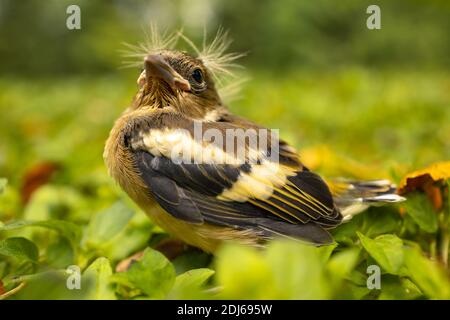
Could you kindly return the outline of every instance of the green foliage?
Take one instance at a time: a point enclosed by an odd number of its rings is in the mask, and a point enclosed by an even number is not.
[[[449,299],[448,271],[439,261],[444,253],[440,246],[449,212],[448,195],[444,194],[443,212],[437,213],[423,194],[411,194],[403,205],[405,214],[401,216],[397,207],[372,208],[332,231],[337,244],[319,248],[286,241],[273,242],[264,251],[231,244],[222,248],[214,257],[191,248],[170,261],[154,249],[167,235],[157,227],[116,187],[108,176],[101,156],[104,143],[115,117],[121,112],[134,88],[125,89],[117,78],[99,79],[73,79],[50,86],[45,82],[0,81],[3,88],[2,104],[16,106],[8,112],[8,121],[0,117],[0,133],[4,142],[0,147],[8,151],[0,167],[8,180],[0,178],[0,278],[8,291],[27,283],[8,299],[217,299],[257,299],[264,298],[287,299]],[[449,78],[435,73],[403,75],[392,73],[382,75],[359,69],[349,69],[332,75],[315,73],[293,74],[274,83],[269,75],[257,74],[244,91],[245,99],[230,105],[235,112],[271,127],[282,127],[281,135],[295,145],[305,147],[300,151],[306,162],[311,153],[309,146],[324,142],[328,144],[327,162],[316,167],[326,175],[355,176],[361,178],[377,178],[391,173],[395,178],[407,171],[404,161],[418,165],[450,156],[446,138],[449,131],[449,97],[442,91]],[[56,161],[61,167],[46,184],[38,188],[25,203],[22,199],[23,176],[39,161]],[[67,290],[66,283],[69,275],[64,271],[71,265],[79,265],[81,272],[81,290]],[[367,289],[367,267],[375,264],[381,267],[381,290]],[[145,255],[122,272],[115,271],[123,259],[145,249]],[[355,166],[352,157],[368,163],[379,161],[375,169]],[[378,88],[381,76],[386,83]],[[336,150],[349,156],[340,157]],[[407,112],[413,105],[415,112]],[[26,94],[36,97],[30,100]]]
[[[123,230],[133,216],[134,212],[122,203],[120,202],[107,209],[94,215],[89,222],[87,231],[84,239],[85,245],[89,248],[94,248],[103,247]]]
[[[125,295],[126,289],[130,290],[135,293],[128,293],[127,297],[143,294],[151,298],[164,298],[174,284],[176,274],[174,268],[168,260],[160,253],[156,251],[147,249],[140,260],[131,264],[130,268],[126,272],[118,273],[113,277],[113,281],[126,288],[119,288]],[[136,293],[136,289],[141,292]]]
[[[75,224],[69,221],[57,220],[35,221],[24,221],[18,220],[11,223],[5,224],[0,227],[0,231],[5,231],[19,229],[24,227],[33,226],[42,227],[54,230],[60,233],[64,237],[70,241],[75,244],[80,240],[81,232],[80,228]]]
[[[402,240],[394,235],[382,235],[372,240],[372,239],[366,237],[362,234],[358,232],[359,237],[362,245],[369,255],[374,258],[377,263],[387,272],[394,275],[400,275],[401,268],[403,264],[403,251],[402,253],[403,244]]]
[[[176,277],[174,285],[166,298],[173,299],[199,299],[203,298],[205,299],[209,297],[206,291],[203,289],[207,281],[212,277],[215,271],[207,268],[201,268],[199,269],[193,269],[181,274]]]
[[[13,237],[0,241],[0,255],[12,257],[19,259],[23,259],[35,262],[37,262],[39,253],[37,247],[34,243],[30,241],[25,238],[19,237]]]
[[[343,251],[330,258],[329,257],[334,246],[318,248],[293,242],[278,241],[269,245],[266,251],[258,251],[254,249],[233,246],[225,247],[217,256],[217,282],[223,289],[218,296],[227,299],[238,297],[252,299],[323,299],[332,298],[339,288],[343,280],[354,266],[357,258],[357,251]],[[233,261],[240,261],[234,264]]]
[[[429,233],[433,233],[437,231],[438,227],[438,219],[436,214],[433,209],[432,204],[428,200],[425,195],[416,192],[408,195],[408,200],[405,205],[407,212],[411,217],[417,224],[421,229]]]
[[[116,299],[113,286],[110,280],[113,273],[109,260],[103,257],[99,257],[86,269],[83,276],[87,279],[88,282],[93,283],[90,295],[86,299],[107,300],[112,300]]]
[[[285,0],[282,5],[276,0],[267,0],[263,2],[256,0],[227,0],[205,1],[188,11],[188,1],[161,1],[135,0],[131,3],[77,0],[82,12],[82,31],[67,30],[65,22],[67,6],[74,3],[69,0],[52,1],[44,5],[38,0],[17,1],[3,0],[0,4],[0,12],[3,12],[0,22],[0,60],[9,62],[0,64],[0,73],[22,74],[28,77],[75,74],[114,73],[120,64],[116,50],[123,49],[122,42],[134,43],[143,39],[142,26],[146,26],[149,21],[158,23],[162,28],[182,28],[200,44],[204,26],[211,35],[219,25],[231,30],[234,41],[232,49],[250,53],[245,59],[247,65],[271,70],[279,78],[279,72],[298,67],[331,67],[356,63],[372,68],[387,67],[426,68],[430,66],[448,68],[450,45],[447,32],[450,28],[448,16],[450,8],[447,1],[403,0],[379,0],[375,3],[381,7],[382,29],[373,31],[366,28],[367,7],[374,3],[369,0],[349,0],[338,4],[331,0]],[[29,51],[37,47],[30,56],[18,54]]]
[[[448,270],[445,270],[435,262],[428,259],[421,254],[418,250],[409,249],[404,251],[405,259],[405,267],[410,278],[420,289],[425,296],[435,299],[450,299],[450,284],[448,278]]]

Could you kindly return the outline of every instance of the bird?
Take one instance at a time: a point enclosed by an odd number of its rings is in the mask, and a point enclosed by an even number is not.
[[[223,243],[231,241],[250,246],[263,247],[272,239],[285,238],[320,246],[334,243],[330,231],[369,206],[402,201],[403,197],[397,196],[395,186],[388,180],[359,181],[344,179],[330,183],[304,165],[296,149],[280,138],[274,131],[232,113],[228,108],[218,88],[221,83],[220,75],[232,75],[231,69],[241,54],[227,53],[230,41],[227,33],[220,30],[211,43],[200,49],[181,32],[165,36],[152,29],[150,40],[138,46],[128,45],[129,65],[142,67],[137,80],[138,89],[130,104],[115,122],[105,144],[104,159],[110,175],[128,195],[155,223],[170,234],[188,244],[213,254]],[[174,49],[174,44],[181,38],[192,48],[191,52]]]

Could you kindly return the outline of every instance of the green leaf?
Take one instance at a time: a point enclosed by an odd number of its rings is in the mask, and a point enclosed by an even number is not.
[[[394,276],[390,276],[384,275],[381,281],[381,292],[378,298],[380,300],[398,300],[413,299],[417,299],[423,296],[419,288],[411,281],[405,278],[401,278]]]
[[[39,252],[37,247],[34,243],[29,240],[25,238],[19,237],[11,237],[13,238],[8,238],[4,240],[0,241],[0,255],[3,255],[29,261],[37,262],[39,256]]]
[[[225,246],[219,251],[217,258],[217,284],[223,288],[220,294],[221,298],[230,299],[322,299],[329,298],[330,292],[329,279],[326,278],[324,270],[324,250],[294,241],[284,241],[278,240],[270,243],[264,252],[257,249],[233,245]]]
[[[195,249],[189,249],[185,252],[184,252],[171,261],[175,268],[177,275],[193,269],[198,269],[203,268],[209,265],[212,257],[208,254],[199,250]]]
[[[334,244],[319,247],[317,248],[319,252],[319,255],[321,255],[323,263],[325,263],[329,260],[331,255],[338,245],[337,243],[332,243]]]
[[[124,229],[134,214],[133,210],[126,206],[121,202],[117,202],[112,206],[96,214],[90,221],[84,242],[89,246],[96,247],[103,247]]]
[[[154,227],[151,223],[150,219],[142,212],[137,212],[129,221],[125,228],[121,231],[109,241],[101,246],[101,254],[112,260],[122,260],[128,257],[134,253],[140,251],[148,245],[148,241],[152,234]],[[143,224],[140,220],[144,217]]]
[[[76,289],[70,290],[67,286],[68,274],[62,270],[50,270],[44,272],[23,276],[18,279],[19,282],[26,281],[26,286],[14,296],[15,299],[22,300],[75,300],[86,299],[91,286],[87,281],[81,283],[80,289]]]
[[[74,264],[74,250],[69,242],[66,238],[62,237],[58,237],[55,242],[51,243],[48,247],[46,251],[46,262],[52,267],[56,269],[61,269],[65,268],[70,265]]]
[[[349,222],[345,223],[334,229],[331,232],[335,241],[341,244],[346,244],[350,246],[354,243],[356,236],[357,231],[362,229],[363,219],[363,215],[358,215],[353,217]]]
[[[222,247],[217,254],[215,262],[216,264],[217,282],[223,289],[221,296],[226,299],[241,299],[245,298],[250,299],[273,299],[280,298],[275,285],[272,272],[264,257],[262,252],[252,248],[232,244]]]
[[[403,243],[401,239],[394,235],[382,235],[372,240],[359,232],[357,233],[364,248],[375,260],[385,271],[391,274],[397,275],[401,274],[401,269],[403,265]]]
[[[54,220],[64,220],[70,217],[75,219],[75,216],[80,214],[80,211],[88,212],[91,207],[87,204],[79,191],[73,187],[58,185],[47,184],[42,186],[35,191],[24,209],[23,216],[25,220],[35,221]]]
[[[370,208],[366,215],[365,214],[363,233],[368,237],[372,238],[379,235],[384,234],[391,233],[395,232],[400,224],[400,217],[397,210],[393,207],[374,207]]]
[[[69,221],[57,220],[33,221],[19,220],[14,222],[0,226],[0,231],[7,231],[31,226],[47,228],[55,231],[59,233],[66,238],[72,243],[73,247],[76,247],[81,237],[81,228],[77,225]]]
[[[115,300],[116,298],[110,279],[113,273],[110,263],[108,259],[103,257],[100,257],[95,260],[85,271],[83,275],[84,280],[88,281],[91,285],[90,291],[86,299],[105,300]]]
[[[198,299],[202,297],[202,290],[204,285],[207,281],[216,271],[210,269],[204,268],[194,269],[186,272],[176,277],[175,283],[173,287],[168,296],[168,298],[173,299]]]
[[[404,251],[406,271],[408,275],[413,281],[423,292],[427,297],[434,299],[450,299],[450,283],[445,271],[435,262],[428,259],[416,248],[406,248]]]
[[[408,214],[419,226],[423,230],[427,232],[432,233],[436,232],[438,228],[438,222],[437,215],[433,208],[431,203],[424,194],[415,192],[408,195],[408,198],[404,205]]]
[[[130,289],[138,289],[151,298],[164,298],[173,286],[175,281],[175,272],[174,268],[167,258],[159,252],[150,248],[147,248],[140,260],[133,263],[126,272],[117,273],[112,276],[112,281],[129,288]]]
[[[294,241],[277,241],[271,243],[267,249],[266,257],[267,263],[271,269],[273,274],[274,280],[281,298],[298,299],[325,299],[329,298],[331,288],[328,284],[330,280],[325,277],[325,272],[323,256],[323,248],[319,248]]]
[[[360,249],[356,248],[349,248],[351,249],[346,249],[335,254],[331,258],[328,262],[327,267],[328,272],[331,274],[332,278],[343,279],[348,276],[350,272],[354,269],[358,260]]]
[[[206,268],[202,268],[198,269],[194,269],[186,272],[176,277],[175,287],[179,288],[183,287],[188,288],[199,287],[203,285],[215,272],[216,271]]]

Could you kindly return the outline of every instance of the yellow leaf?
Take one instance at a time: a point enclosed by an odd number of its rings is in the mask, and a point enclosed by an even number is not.
[[[411,192],[417,189],[422,188],[428,183],[432,182],[436,182],[442,180],[450,179],[450,161],[446,162],[441,162],[433,164],[430,166],[420,170],[415,171],[406,175],[400,182],[398,190],[400,194]]]
[[[442,208],[443,202],[442,187],[436,184],[436,182],[442,181],[450,179],[450,162],[439,162],[428,167],[408,174],[402,179],[399,185],[398,192],[400,194],[404,194],[419,190],[425,192],[433,205],[434,209],[438,211]]]

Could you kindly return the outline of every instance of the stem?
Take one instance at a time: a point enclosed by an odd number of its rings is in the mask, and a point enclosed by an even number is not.
[[[448,232],[448,230],[443,230],[440,249],[441,253],[441,260],[446,267],[448,267],[448,260],[449,250],[450,238]]]
[[[437,243],[436,239],[432,239],[432,240],[430,244],[430,257],[432,260],[436,260],[437,255],[436,250],[437,252]]]
[[[12,289],[8,291],[1,295],[0,296],[0,300],[3,300],[11,296],[16,293],[24,287],[26,283],[25,282],[21,282],[19,285]]]

